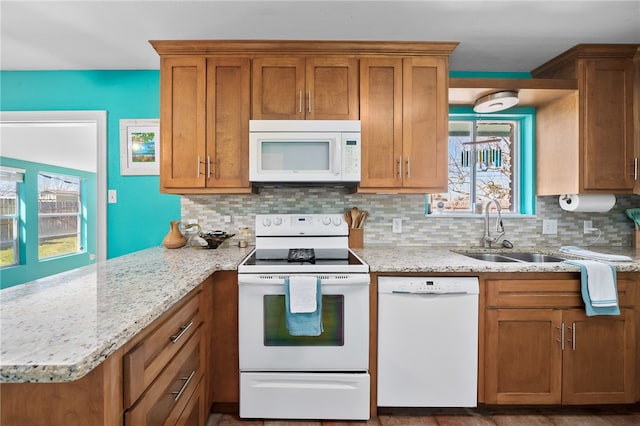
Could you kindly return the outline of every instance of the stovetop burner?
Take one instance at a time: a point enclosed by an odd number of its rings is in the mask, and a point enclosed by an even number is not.
[[[297,248],[293,249],[289,249],[288,253],[287,262],[307,262],[315,265],[316,260],[315,255],[315,250],[306,248]]]

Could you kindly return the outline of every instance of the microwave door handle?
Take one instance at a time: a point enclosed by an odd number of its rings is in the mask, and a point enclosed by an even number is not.
[[[339,176],[342,172],[342,145],[344,142],[342,138],[344,137],[340,136],[336,141],[336,147],[334,161],[334,173],[333,171],[334,176]]]

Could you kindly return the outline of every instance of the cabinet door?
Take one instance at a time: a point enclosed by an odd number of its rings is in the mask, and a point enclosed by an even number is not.
[[[562,311],[550,309],[488,309],[486,313],[486,335],[485,402],[491,404],[559,404],[561,399],[562,355],[561,343]]]
[[[252,69],[252,79],[253,83],[252,96],[252,119],[283,119],[288,120],[305,118],[305,62],[304,58],[288,57],[260,57],[254,59]]]
[[[585,59],[580,61],[581,71],[584,77],[581,81],[580,91],[582,92],[583,110],[582,130],[583,134],[583,186],[585,190],[630,190],[634,187],[633,104],[633,61],[629,59],[608,58],[610,59]]]
[[[448,181],[448,63],[447,58],[430,57],[403,59],[403,161],[402,170],[404,187],[417,188],[438,192],[447,191]]]
[[[361,58],[360,63],[360,100],[362,135],[362,166],[360,188],[399,188],[402,184],[400,173],[400,167],[402,155],[402,59],[396,58]]]
[[[224,188],[246,188],[250,187],[248,166],[249,150],[249,135],[248,131],[250,100],[250,60],[246,58],[220,58],[207,58],[207,142],[206,165],[205,170],[207,187]]]
[[[569,310],[564,312],[565,334],[565,347],[563,363],[563,404],[572,404],[634,403],[635,399],[636,374],[635,367],[635,318],[633,309],[621,309],[621,316],[607,316],[587,317],[582,310]]]
[[[355,120],[359,119],[358,88],[358,62],[356,58],[341,57],[318,57],[306,59],[306,101],[304,107],[306,111],[306,119],[321,120],[339,120],[346,119]]]
[[[161,133],[160,178],[162,188],[204,187],[205,183],[204,167],[206,154],[205,147],[205,106],[206,63],[204,57],[163,57],[161,61],[161,116],[160,121]]]

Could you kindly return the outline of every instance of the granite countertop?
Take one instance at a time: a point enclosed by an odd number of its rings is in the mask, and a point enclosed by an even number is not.
[[[243,248],[233,247],[211,250],[198,250],[187,248],[168,250],[162,247],[155,247],[0,291],[0,382],[63,382],[77,380],[88,373],[217,270],[236,270],[238,265],[254,247]],[[488,250],[479,249],[374,246],[354,250],[370,267],[370,272],[427,273],[551,272],[579,272],[579,267],[564,263],[514,263],[490,262],[474,259],[460,253],[470,251],[483,252]],[[640,272],[640,252],[630,248],[593,248],[597,251],[630,256],[635,261],[615,263],[618,272]],[[511,250],[543,253],[570,258],[556,249],[546,248],[521,248]],[[509,251],[497,249],[489,252]]]
[[[217,270],[235,270],[240,262],[252,249],[234,247],[211,250],[185,248],[170,250],[160,247],[154,247],[0,291],[0,382],[61,382],[77,380],[93,369]]]
[[[464,273],[475,272],[479,273],[498,272],[577,272],[581,270],[576,266],[561,262],[533,263],[507,262],[490,262],[476,259],[463,255],[464,252],[486,252],[490,253],[527,252],[543,253],[567,259],[580,259],[560,252],[557,248],[539,247],[531,247],[508,249],[495,249],[473,248],[468,249],[456,248],[450,249],[444,248],[381,246],[373,246],[353,250],[369,265],[371,273],[380,272],[387,272],[410,273],[416,272],[427,273]],[[640,251],[632,248],[609,248],[597,247],[588,249],[604,253],[630,256],[635,261],[614,263],[618,272],[640,272]]]

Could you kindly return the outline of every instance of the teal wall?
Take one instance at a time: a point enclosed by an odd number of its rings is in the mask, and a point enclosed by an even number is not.
[[[0,111],[107,110],[107,188],[117,190],[118,203],[107,205],[107,257],[111,258],[160,244],[169,227],[169,220],[180,219],[180,196],[159,193],[159,176],[120,176],[120,163],[119,119],[146,119],[159,117],[159,70],[143,70],[139,71],[0,71]]]

